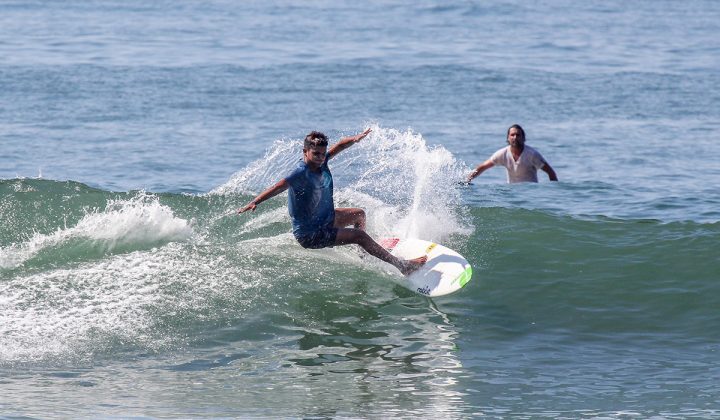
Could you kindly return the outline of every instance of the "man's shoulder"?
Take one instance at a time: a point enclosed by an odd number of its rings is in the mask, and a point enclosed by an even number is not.
[[[296,167],[290,170],[285,178],[288,179],[296,178],[300,176],[306,172],[308,167],[304,161],[300,161]]]
[[[528,163],[539,169],[541,167],[546,163],[546,161],[542,154],[538,150],[526,145],[525,148],[527,151],[527,159]]]
[[[542,156],[540,152],[536,149],[528,145],[525,145],[524,147],[529,153],[527,154],[537,156],[541,158],[542,158]]]
[[[510,146],[506,146],[504,147],[499,149],[491,155],[491,160],[505,159],[504,158],[507,154],[509,151]]]

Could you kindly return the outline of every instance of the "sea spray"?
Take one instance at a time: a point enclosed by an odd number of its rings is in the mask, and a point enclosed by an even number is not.
[[[440,146],[429,146],[421,135],[410,130],[385,129],[375,126],[373,132],[366,141],[360,143],[335,164],[344,173],[357,173],[356,179],[349,180],[349,186],[340,189],[339,199],[342,200],[346,192],[364,194],[379,199],[367,203],[369,208],[392,217],[376,220],[379,234],[418,238],[442,242],[452,235],[470,235],[474,229],[465,212],[457,185],[465,171],[448,150]]]
[[[271,185],[272,180],[279,181],[282,177],[286,176],[291,169],[295,167],[302,157],[302,141],[296,140],[276,140],[270,147],[262,158],[253,162],[246,167],[234,174],[227,182],[211,191],[211,195],[215,194],[222,195],[232,193],[258,193]]]

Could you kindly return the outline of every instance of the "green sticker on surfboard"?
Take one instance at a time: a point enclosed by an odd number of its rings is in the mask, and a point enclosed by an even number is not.
[[[400,275],[395,281],[399,284],[414,292],[430,297],[442,296],[455,292],[465,286],[472,277],[472,267],[464,257],[452,249],[436,243],[419,239],[385,238],[378,243],[395,256],[402,259],[413,259],[427,254],[428,259],[427,263],[407,277]]]

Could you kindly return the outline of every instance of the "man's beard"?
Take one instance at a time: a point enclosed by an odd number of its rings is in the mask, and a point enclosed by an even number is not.
[[[520,148],[524,147],[524,141],[520,140],[515,140],[513,141],[508,141],[508,144],[513,147],[520,147]]]

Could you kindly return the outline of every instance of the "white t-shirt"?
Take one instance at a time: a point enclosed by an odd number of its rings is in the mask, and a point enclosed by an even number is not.
[[[538,182],[537,170],[544,166],[546,162],[542,155],[536,150],[529,146],[525,145],[522,153],[517,161],[513,158],[510,145],[497,151],[491,156],[490,160],[496,165],[504,166],[507,170],[507,177],[508,183],[527,182]]]

